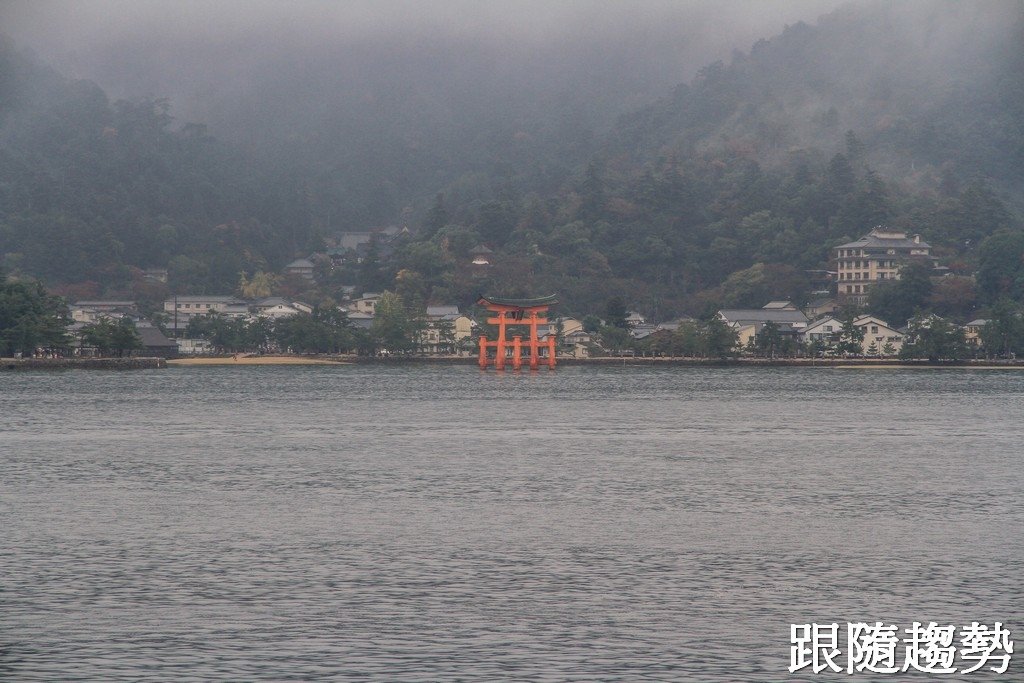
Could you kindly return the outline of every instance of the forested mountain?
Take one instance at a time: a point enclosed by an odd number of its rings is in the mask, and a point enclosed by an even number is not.
[[[423,301],[468,303],[480,288],[515,294],[558,292],[569,312],[596,311],[613,295],[658,318],[716,305],[757,305],[769,297],[803,297],[812,287],[808,271],[827,268],[829,248],[883,223],[923,234],[954,273],[969,275],[981,265],[984,240],[999,231],[1019,230],[1024,188],[1024,23],[1019,3],[853,3],[811,25],[799,23],[723,63],[714,63],[666,96],[608,123],[599,115],[575,117],[570,109],[558,110],[556,92],[530,102],[515,101],[479,74],[470,79],[493,94],[489,112],[445,110],[444,82],[435,73],[456,69],[464,55],[425,50],[432,68],[412,72],[385,105],[361,101],[355,89],[316,103],[288,95],[311,92],[308,84],[266,82],[267,102],[294,108],[295,134],[247,136],[243,130],[220,142],[201,124],[175,121],[172,101],[154,98],[112,102],[96,84],[66,78],[5,39],[0,45],[0,248],[6,271],[39,277],[68,296],[163,295],[139,269],[166,266],[176,291],[232,291],[243,273],[278,270],[289,259],[315,252],[334,231],[407,224],[413,236],[353,269],[324,273],[314,296],[338,298],[341,286],[401,288]],[[469,250],[480,243],[494,249],[493,266],[484,273],[469,266]],[[617,92],[588,95],[606,118]],[[959,306],[964,312],[1001,292],[985,291]],[[279,112],[263,112],[264,125],[288,119]]]
[[[692,83],[680,85],[673,95],[624,118],[611,137],[610,148],[643,160],[661,154],[725,151],[741,152],[771,166],[826,159],[822,153],[843,150],[845,132],[853,130],[860,141],[856,154],[877,171],[911,189],[937,190],[944,179],[986,178],[1019,201],[1024,189],[1024,140],[1020,134],[1024,114],[1024,49],[1024,12],[1018,3],[907,2],[846,6],[823,17],[815,27],[800,22],[773,39],[760,41],[746,54],[735,54],[731,64],[716,63],[706,67]]]

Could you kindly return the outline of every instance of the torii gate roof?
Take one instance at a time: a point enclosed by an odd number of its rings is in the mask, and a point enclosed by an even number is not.
[[[556,295],[551,295],[529,299],[521,299],[480,295],[477,301],[478,305],[485,305],[490,304],[498,306],[503,306],[529,309],[529,308],[549,306],[557,303]]]

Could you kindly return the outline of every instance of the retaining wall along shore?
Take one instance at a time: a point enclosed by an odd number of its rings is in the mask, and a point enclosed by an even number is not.
[[[166,368],[167,364],[165,358],[151,357],[128,357],[126,358],[6,358],[0,359],[0,371],[35,370],[59,370],[82,369],[113,370],[134,370]]]

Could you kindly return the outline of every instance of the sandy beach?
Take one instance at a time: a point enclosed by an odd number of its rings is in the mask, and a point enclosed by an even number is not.
[[[182,358],[167,360],[169,366],[223,365],[327,365],[350,364],[349,362],[304,356],[270,355],[266,356],[258,356],[240,355],[236,357],[214,357]]]

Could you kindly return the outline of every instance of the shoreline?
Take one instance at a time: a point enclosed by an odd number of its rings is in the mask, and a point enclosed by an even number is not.
[[[399,356],[377,357],[346,355],[241,355],[237,356],[204,356],[167,359],[156,357],[102,358],[0,358],[0,371],[61,370],[77,369],[120,370],[161,369],[179,367],[269,366],[304,365],[338,366],[349,365],[478,365],[476,356]],[[729,358],[725,359],[654,357],[597,357],[593,358],[558,358],[558,367],[588,366],[627,367],[802,368],[859,369],[938,369],[1017,370],[1024,369],[1024,360],[989,361],[981,360],[937,361],[840,358],[824,359],[799,359]],[[515,372],[509,366],[506,371]]]
[[[167,360],[160,357],[133,357],[119,358],[0,358],[0,371],[63,370],[79,369],[98,370],[137,370],[162,369],[167,367]]]
[[[167,360],[167,366],[240,366],[263,365],[347,365],[353,362],[349,360],[342,360],[334,356],[299,356],[274,354],[264,356],[254,355],[244,355],[221,357],[181,357]]]

